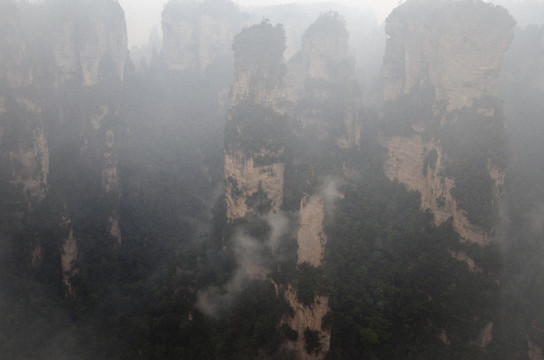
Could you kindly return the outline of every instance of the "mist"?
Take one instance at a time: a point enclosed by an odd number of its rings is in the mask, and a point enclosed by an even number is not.
[[[5,359],[303,359],[439,359],[540,360],[544,355],[544,157],[544,0],[279,1],[183,0],[140,1],[117,0],[0,0],[0,351]]]

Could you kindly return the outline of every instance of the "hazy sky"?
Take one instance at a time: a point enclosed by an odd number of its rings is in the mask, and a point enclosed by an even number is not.
[[[160,31],[160,17],[163,7],[167,0],[118,0],[125,11],[129,41],[129,47],[147,43],[151,29],[157,25]],[[374,9],[377,18],[382,22],[392,9],[399,4],[399,0],[334,0],[332,1],[351,6],[370,7]],[[268,5],[292,3],[304,3],[327,2],[316,0],[235,0],[233,1],[242,7],[250,5]]]
[[[145,44],[148,42],[150,32],[153,26],[157,26],[160,33],[160,20],[162,9],[167,0],[118,0],[125,11],[126,16],[129,40],[129,46]],[[375,15],[379,22],[383,22],[392,9],[405,0],[299,0],[232,0],[241,7],[256,5],[262,6],[279,4],[300,3],[336,2],[348,6],[354,6],[373,9]],[[483,0],[486,1],[504,3],[506,0]],[[535,0],[542,3],[544,0]],[[517,0],[508,0],[514,2]]]

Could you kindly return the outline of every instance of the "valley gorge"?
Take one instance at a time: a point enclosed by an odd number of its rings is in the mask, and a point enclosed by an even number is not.
[[[139,49],[129,49],[124,11],[116,0],[48,0],[36,2],[0,0],[0,289],[0,354],[9,359],[279,359],[324,360],[347,359],[543,359],[544,340],[542,240],[543,191],[542,97],[544,93],[543,24],[520,28],[507,8],[481,1],[407,0],[391,11],[381,30],[377,23],[359,24],[331,4],[299,5],[301,23],[310,24],[303,30],[293,28],[293,5],[243,9],[228,0],[169,0],[162,12],[162,45],[146,58],[133,58]],[[372,37],[381,31],[386,48],[376,59]],[[380,73],[360,76],[362,64],[382,63]],[[304,13],[321,14],[312,19],[302,18]]]

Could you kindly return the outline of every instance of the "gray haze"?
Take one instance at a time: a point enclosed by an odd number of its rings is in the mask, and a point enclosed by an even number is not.
[[[163,7],[167,2],[166,0],[118,0],[125,12],[129,41],[129,47],[147,44],[151,31],[155,26],[160,34],[160,18]],[[379,24],[383,22],[394,7],[403,2],[402,0],[338,0],[333,2],[347,7],[363,9],[375,16]],[[544,0],[531,0],[527,1],[505,0],[493,0],[487,2],[492,2],[502,6],[508,7],[521,24],[533,23],[542,19],[543,11],[537,13],[533,12],[524,11],[524,3],[540,3],[544,9]],[[308,4],[313,3],[330,3],[330,2],[307,0],[262,0],[258,1],[254,0],[239,0],[234,2],[242,8],[261,6],[268,6],[281,4],[304,3]]]

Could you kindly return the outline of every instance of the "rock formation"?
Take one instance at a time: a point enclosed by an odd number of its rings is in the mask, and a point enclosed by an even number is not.
[[[337,13],[328,13],[321,16],[305,33],[301,49],[287,65],[283,63],[285,40],[282,28],[265,22],[246,29],[236,36],[233,47],[235,68],[230,111],[227,126],[225,152],[225,184],[228,221],[232,222],[263,211],[282,212],[285,191],[293,192],[293,183],[287,184],[286,177],[303,170],[309,176],[297,180],[308,185],[300,194],[299,208],[293,209],[297,214],[297,264],[317,268],[322,265],[327,238],[324,230],[325,212],[325,199],[319,188],[327,174],[310,171],[326,143],[339,148],[357,147],[360,140],[360,127],[358,123],[357,88],[354,75],[354,65],[348,54],[348,35],[342,18]],[[290,347],[303,359],[323,359],[329,350],[331,332],[322,328],[323,317],[330,311],[327,296],[316,295],[310,304],[303,304],[298,298],[296,288],[290,284],[284,290],[286,299],[294,311],[294,316],[283,320],[298,333],[298,341],[290,341]],[[308,331],[317,336],[321,348],[310,353],[306,350],[305,335]],[[311,154],[292,154],[298,142],[313,142],[315,152]]]
[[[232,61],[231,45],[235,34],[240,28],[240,15],[235,5],[229,0],[207,0],[201,3],[190,1],[182,3],[171,1],[167,4],[163,12],[162,25],[164,36],[163,57],[170,70],[178,70],[197,69],[203,72],[209,66],[217,62]]]
[[[339,14],[334,12],[322,14],[307,30],[303,35],[301,49],[296,53],[288,64],[288,72],[286,79],[285,93],[287,102],[296,102],[298,107],[296,112],[301,129],[316,127],[320,139],[333,137],[341,148],[349,148],[359,145],[361,128],[358,117],[359,99],[359,92],[355,77],[355,63],[348,53],[348,35],[345,22]]]
[[[433,4],[423,1],[411,1],[395,9],[387,19],[386,34],[388,35],[383,74],[386,79],[384,86],[384,96],[386,100],[396,99],[401,93],[408,94],[427,82],[434,87],[436,101],[447,100],[447,109],[452,110],[471,106],[475,100],[483,96],[496,96],[498,92],[497,84],[501,61],[504,53],[508,48],[512,39],[512,28],[515,23],[505,9],[480,2],[470,4],[465,1],[456,2],[442,1]],[[409,15],[416,10],[420,13],[416,18]]]
[[[324,250],[326,243],[326,235],[323,228],[324,214],[324,201],[322,195],[313,195],[311,196],[305,195],[301,200],[299,219],[299,224],[297,236],[298,249],[297,256],[297,263],[307,263],[316,267],[321,265],[324,255]]]
[[[0,155],[6,171],[10,173],[10,179],[13,184],[21,185],[27,201],[34,206],[40,203],[45,196],[48,184],[49,162],[49,149],[44,130],[41,105],[38,99],[29,95],[28,89],[32,88],[35,70],[29,60],[33,53],[24,29],[25,25],[20,8],[13,2],[3,2],[0,6],[3,28],[0,34],[0,47],[4,55],[0,61],[0,146],[2,150]]]
[[[385,122],[380,142],[387,150],[384,168],[385,174],[392,180],[397,180],[421,194],[421,209],[432,211],[437,226],[451,218],[453,227],[462,240],[484,246],[492,241],[496,203],[504,183],[506,147],[502,106],[495,100],[498,94],[498,76],[503,55],[510,45],[514,21],[504,9],[478,1],[440,2],[411,1],[399,6],[387,19],[386,32],[388,37],[383,67],[384,113]],[[487,346],[493,338],[493,323],[488,323],[474,343],[482,347]],[[480,271],[468,255],[450,250],[452,256],[467,263],[470,271]]]
[[[83,1],[35,4],[2,2],[2,17],[6,17],[0,33],[0,47],[5,54],[0,61],[0,142],[2,163],[6,165],[12,183],[20,186],[31,211],[39,207],[41,202],[49,196],[65,198],[58,211],[62,219],[57,226],[65,235],[60,251],[64,282],[69,296],[75,295],[69,280],[77,271],[77,231],[72,227],[70,216],[78,197],[91,190],[78,182],[78,175],[71,179],[63,178],[67,167],[76,169],[83,164],[98,170],[92,174],[101,185],[102,191],[113,199],[106,225],[110,234],[117,242],[121,241],[118,210],[119,184],[115,138],[112,121],[117,115],[120,102],[119,93],[124,75],[124,68],[127,56],[127,38],[123,11],[117,2],[112,0]],[[40,264],[42,244],[38,238],[32,246],[32,265]],[[79,189],[75,195],[70,189]],[[57,179],[51,183],[50,177]]]
[[[492,224],[470,220],[476,211],[468,208],[467,202],[456,197],[454,189],[460,186],[461,177],[487,177],[492,184],[487,188],[489,206],[494,205],[504,181],[504,167],[491,156],[480,159],[469,171],[477,171],[469,174],[452,171],[456,166],[460,168],[472,161],[455,148],[462,145],[460,139],[453,136],[469,130],[458,129],[472,127],[470,118],[494,124],[500,137],[494,144],[480,145],[480,152],[482,147],[502,147],[502,121],[500,105],[490,105],[481,99],[497,97],[498,91],[498,76],[502,58],[512,39],[513,20],[504,9],[480,2],[453,2],[443,1],[433,4],[421,1],[411,1],[395,9],[387,20],[388,39],[382,72],[386,113],[397,106],[399,112],[388,116],[400,119],[400,123],[388,125],[388,135],[381,138],[381,142],[388,151],[385,166],[386,176],[406,184],[408,188],[419,191],[421,195],[421,209],[431,209],[435,217],[435,222],[439,224],[452,217],[454,227],[464,240],[484,245],[490,241]],[[480,140],[476,139],[466,147],[472,146],[476,149]],[[414,11],[419,12],[417,18],[409,15]],[[457,128],[457,134],[451,135],[451,128]]]
[[[60,164],[56,161],[55,171],[62,171],[62,167],[87,164],[88,176],[93,183],[100,184],[98,188],[81,189],[79,197],[86,191],[102,191],[108,199],[104,224],[109,234],[117,244],[121,244],[121,230],[119,224],[119,176],[117,166],[118,159],[112,120],[118,116],[121,85],[124,77],[128,43],[123,10],[116,1],[104,0],[99,3],[81,0],[62,7],[51,7],[53,18],[59,18],[63,20],[52,24],[54,36],[52,49],[53,69],[55,76],[56,101],[61,105],[49,113],[51,126],[60,128],[75,138],[68,138],[59,136],[52,139],[52,156],[64,158],[64,163]],[[64,221],[60,224],[66,234],[61,251],[62,270],[67,296],[75,296],[77,292],[71,285],[71,278],[78,273],[77,262],[78,251],[77,230],[72,227],[69,215],[80,200],[66,193],[68,211],[62,209]],[[77,147],[78,152],[67,154],[67,149]],[[77,189],[85,184],[70,184]]]
[[[232,104],[227,127],[225,158],[225,171],[227,210],[227,218],[231,221],[245,216],[248,211],[256,211],[248,207],[247,202],[251,196],[262,190],[271,204],[270,210],[278,212],[283,200],[284,163],[278,160],[284,149],[280,138],[272,138],[281,134],[266,131],[285,124],[285,120],[273,107],[276,92],[281,81],[282,55],[285,41],[282,29],[264,22],[244,30],[236,37],[233,47],[235,51],[235,73],[232,94]],[[271,54],[263,55],[260,49],[252,49],[262,37],[269,41],[259,46],[267,48],[272,44]],[[260,129],[265,124],[271,128]]]
[[[81,0],[71,3],[60,4],[52,7],[53,15],[62,20],[51,24],[55,38],[53,46],[54,63],[56,68],[59,86],[70,80],[81,81],[82,86],[93,86],[107,78],[111,77],[119,79],[123,78],[126,59],[128,42],[123,10],[116,1],[104,0],[97,2]]]

